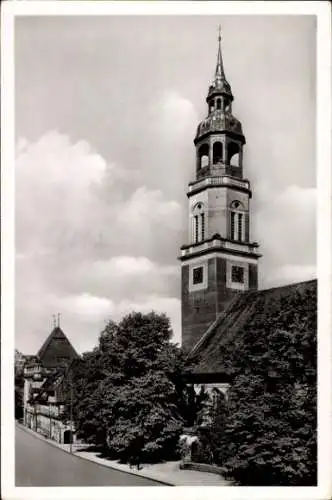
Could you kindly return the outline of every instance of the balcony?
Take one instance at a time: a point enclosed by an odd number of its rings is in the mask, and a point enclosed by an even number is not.
[[[40,376],[42,375],[42,369],[41,365],[31,365],[29,366],[25,366],[24,371],[24,376],[29,377],[33,377],[37,375]]]
[[[248,180],[244,180],[236,179],[232,177],[224,175],[226,176],[213,176],[209,177],[190,183],[188,193],[199,190],[206,187],[213,186],[226,186],[230,187],[233,186],[248,190],[250,191],[250,183]]]
[[[228,250],[236,252],[244,252],[250,254],[256,258],[260,257],[258,250],[259,245],[256,243],[234,242],[225,239],[219,238],[215,238],[196,244],[186,245],[181,248],[181,254],[180,258],[188,257],[202,252],[213,250]]]

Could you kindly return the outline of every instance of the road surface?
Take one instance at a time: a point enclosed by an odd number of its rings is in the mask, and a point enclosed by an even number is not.
[[[163,486],[160,483],[144,478],[106,467],[77,457],[61,450],[23,430],[16,426],[15,459],[15,485],[23,487],[30,486],[38,487],[69,486]]]

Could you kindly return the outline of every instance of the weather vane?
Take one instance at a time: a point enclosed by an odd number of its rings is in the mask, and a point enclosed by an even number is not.
[[[221,26],[219,23],[218,30],[218,35],[219,33],[218,40],[220,43],[221,39]]]

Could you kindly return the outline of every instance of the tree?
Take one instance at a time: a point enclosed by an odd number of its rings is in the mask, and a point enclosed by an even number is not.
[[[241,485],[316,485],[316,456],[317,452],[316,427],[316,294],[310,290],[303,295],[296,293],[276,302],[263,316],[254,315],[246,327],[242,342],[224,355],[233,366],[234,379],[229,394],[227,409],[227,416],[219,441],[215,443],[215,454],[219,463],[223,466],[225,475],[234,479]]]
[[[103,404],[98,399],[98,394],[97,390],[101,382],[105,377],[102,365],[102,356],[100,351],[96,347],[93,351],[84,353],[81,359],[74,360],[67,369],[63,377],[61,391],[62,389],[62,399],[65,403],[62,418],[63,421],[69,421],[72,414],[77,432],[77,436],[89,444],[103,445],[106,439],[105,430],[102,426],[97,410]]]
[[[173,454],[183,425],[179,404],[181,392],[181,367],[184,362],[180,350],[170,342],[171,332],[169,321],[165,315],[152,312],[144,315],[137,312],[127,315],[118,324],[109,322],[100,336],[98,348],[83,357],[80,373],[76,373],[76,380],[85,380],[74,390],[77,404],[75,412],[75,423],[81,437],[96,444],[106,443],[110,452],[125,461],[138,464],[143,460],[159,460]]]
[[[15,374],[14,390],[15,412],[15,419],[21,419],[23,416],[23,403],[24,381],[24,363],[20,362],[23,356],[16,348],[15,351],[15,371],[14,376]]]

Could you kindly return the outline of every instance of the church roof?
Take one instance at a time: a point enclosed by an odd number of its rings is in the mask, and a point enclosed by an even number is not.
[[[309,303],[311,307],[316,307],[317,280],[313,280],[275,288],[250,292],[241,293],[229,303],[225,310],[209,328],[201,338],[189,355],[195,362],[194,375],[203,375],[222,374],[228,377],[232,375],[232,366],[231,357],[235,351],[238,352],[245,336],[257,331],[265,331],[267,336],[269,331],[280,327],[280,319],[285,308],[290,316],[286,321],[288,330],[292,331],[296,328],[294,319],[299,309],[306,310]],[[304,315],[301,319],[304,323],[308,320]]]
[[[60,327],[56,326],[51,332],[39,350],[37,356],[40,360],[42,364],[46,368],[56,368],[63,365],[70,363],[75,358],[79,357],[77,353],[65,334]]]

